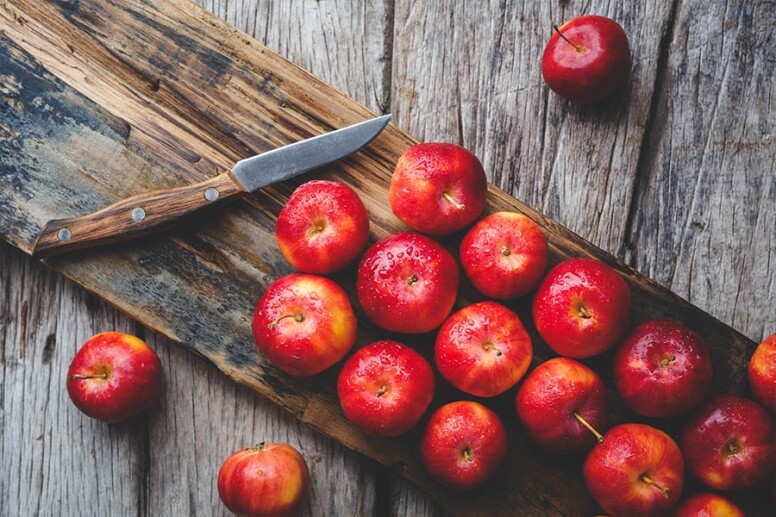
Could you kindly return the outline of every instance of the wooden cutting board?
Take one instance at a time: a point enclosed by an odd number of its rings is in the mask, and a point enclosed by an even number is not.
[[[240,158],[372,117],[368,110],[186,0],[173,0],[153,6],[140,1],[61,0],[49,2],[8,1],[0,5],[0,231],[4,239],[29,253],[39,228],[49,219],[79,215],[145,190],[183,185],[215,175]],[[425,474],[417,459],[417,431],[402,439],[379,440],[359,434],[341,416],[334,388],[335,370],[311,379],[297,380],[282,374],[258,356],[248,327],[255,302],[270,282],[292,271],[277,250],[273,233],[275,216],[299,180],[270,188],[157,238],[50,260],[47,265],[123,310],[146,325],[204,357],[236,381],[273,400],[321,432],[403,473],[454,513],[493,515],[591,514],[597,510],[581,483],[581,458],[549,461],[523,438],[512,409],[513,392],[488,402],[506,419],[513,445],[505,470],[482,491],[464,496],[443,489]],[[676,318],[699,331],[709,343],[715,362],[715,391],[746,393],[745,365],[755,344],[565,229],[495,188],[490,189],[488,211],[509,210],[524,212],[540,223],[549,237],[553,263],[570,256],[593,256],[610,263],[628,278],[633,290],[636,322],[656,317]],[[416,140],[391,126],[366,151],[307,177],[336,178],[358,190],[370,213],[372,241],[404,228],[388,209],[387,187],[396,158]],[[553,355],[538,339],[530,323],[527,300],[513,303],[535,338],[536,362]],[[353,269],[334,276],[353,293]],[[376,330],[363,322],[359,345],[374,339]],[[410,340],[421,352],[430,355],[428,335]],[[460,395],[442,386],[435,406]],[[607,356],[588,362],[606,377]],[[460,305],[478,298],[470,287],[463,287]],[[616,406],[616,421],[639,420]],[[673,432],[681,421],[658,424]],[[444,241],[454,251],[456,238]]]

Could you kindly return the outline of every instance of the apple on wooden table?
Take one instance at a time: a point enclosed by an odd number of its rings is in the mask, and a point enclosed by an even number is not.
[[[365,433],[380,436],[397,436],[407,432],[418,423],[431,402],[435,388],[435,378],[431,366],[420,354],[406,345],[396,341],[380,340],[367,345],[355,352],[345,363],[339,373],[337,385],[338,397],[345,417]]]
[[[663,320],[652,320],[644,323],[635,328],[617,349],[614,358],[613,375],[618,394],[629,408],[640,415],[654,418],[676,416],[686,413],[700,403],[708,395],[713,373],[713,366],[707,346],[698,334],[678,322]]]
[[[457,401],[444,404],[431,415],[420,441],[420,453],[422,462],[430,474],[438,481],[452,488],[465,491],[476,489],[484,484],[495,474],[506,458],[508,447],[507,433],[499,416],[494,412],[480,403],[472,401]]]
[[[584,463],[583,476],[589,491],[598,504],[613,517],[623,516],[632,517],[648,517],[665,515],[678,501],[684,486],[684,461],[678,445],[668,434],[652,426],[635,423],[616,425],[605,434],[602,442],[592,448]]]
[[[545,48],[542,58],[542,74],[547,85],[559,95],[577,103],[594,103],[602,101],[625,87],[630,76],[632,60],[628,38],[622,27],[616,21],[603,16],[587,15],[574,18],[560,26],[553,26],[554,31]]]
[[[488,297],[502,300],[520,297],[532,291],[540,282],[547,266],[547,243],[545,235],[537,224],[525,215],[513,212],[497,212],[487,216],[472,226],[461,241],[459,254],[462,267],[466,275],[478,291]]]
[[[540,284],[535,295],[532,308],[533,318],[538,332],[550,348],[560,355],[572,358],[586,358],[603,353],[615,345],[627,331],[630,320],[631,306],[631,294],[627,283],[615,270],[596,259],[580,257],[562,261],[550,270]]]
[[[603,439],[600,433],[606,430],[608,415],[608,405],[605,385],[597,373],[587,366],[573,359],[556,357],[542,363],[532,370],[519,387],[515,400],[517,414],[530,438],[548,451],[563,453],[588,449]]]
[[[272,363],[285,372],[295,376],[305,377],[320,373],[333,365],[343,358],[355,343],[357,335],[357,320],[347,295],[337,283],[323,276],[300,273],[283,276],[270,285],[257,303],[252,322],[252,331],[259,351]]]
[[[430,142],[417,144],[407,149],[398,160],[389,187],[389,202],[393,212],[399,219],[416,231],[433,236],[446,235],[462,229],[472,223],[484,209],[487,190],[487,179],[480,161],[475,155],[466,149],[455,144]]]
[[[410,334],[425,333],[437,328],[450,314],[457,296],[459,281],[458,265],[452,255],[441,245],[427,236],[414,232],[401,232],[387,237],[375,243],[365,251],[358,268],[356,287],[358,300],[365,315],[375,324],[385,330]]]
[[[703,483],[715,490],[731,490],[748,488],[766,480],[776,472],[776,439],[773,416],[753,400],[731,395],[719,395],[704,404],[686,424],[682,432],[680,442],[689,470]]]
[[[158,398],[161,392],[163,381],[163,373],[161,361],[153,349],[140,339],[128,334],[117,332],[103,332],[92,337],[83,344],[74,357],[67,372],[66,386],[69,396],[76,407],[88,416],[109,423],[115,423],[127,420],[147,410]]]
[[[297,187],[279,213],[276,225],[276,238],[281,252],[291,265],[301,272],[317,274],[328,274],[342,269],[356,260],[367,245],[369,234],[369,220],[365,206],[357,194],[348,186],[340,182],[324,180],[311,180]]]
[[[435,362],[440,373],[452,386],[466,393],[480,397],[494,397],[513,387],[523,376],[529,368],[533,353],[531,339],[517,314],[501,304],[489,300],[468,305],[450,316],[439,329],[435,342]]]
[[[261,443],[232,453],[224,462],[218,472],[217,487],[220,499],[231,512],[241,516],[264,517],[295,514],[305,498],[309,483],[309,471],[303,456],[293,447],[284,443]]]

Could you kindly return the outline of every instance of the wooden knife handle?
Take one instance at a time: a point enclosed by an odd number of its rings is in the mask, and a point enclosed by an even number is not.
[[[217,176],[196,184],[171,189],[154,191],[127,198],[91,214],[71,218],[52,220],[46,223],[40,232],[33,249],[33,257],[41,258],[79,249],[115,242],[124,241],[151,234],[177,222],[183,217],[215,203],[247,192],[227,171]]]

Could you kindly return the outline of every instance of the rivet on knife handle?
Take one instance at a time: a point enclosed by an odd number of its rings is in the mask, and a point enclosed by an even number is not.
[[[227,171],[217,176],[199,183],[171,189],[154,191],[127,198],[91,214],[65,219],[50,220],[42,229],[36,241],[32,256],[41,258],[79,249],[137,238],[162,229],[179,220],[183,216],[192,214],[216,201],[220,201],[247,192]]]

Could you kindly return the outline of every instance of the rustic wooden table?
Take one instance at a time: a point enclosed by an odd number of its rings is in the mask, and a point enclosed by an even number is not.
[[[616,2],[523,1],[303,0],[199,0],[201,5],[375,111],[393,113],[396,125],[423,140],[451,141],[466,146],[480,156],[492,182],[640,270],[757,342],[776,329],[776,76],[775,5],[767,0]],[[0,515],[226,515],[215,486],[216,469],[232,450],[262,440],[285,441],[298,447],[309,461],[313,481],[304,515],[430,515],[443,513],[428,497],[397,475],[319,435],[278,408],[228,379],[212,366],[144,328],[5,243],[0,243],[0,340],[2,347],[0,439]],[[147,416],[124,425],[104,425],[84,417],[70,404],[64,388],[64,373],[76,349],[91,335],[110,328],[144,337],[160,354],[167,376],[162,401]],[[549,93],[540,76],[540,55],[551,25],[583,12],[605,14],[621,22],[630,37],[635,57],[630,91],[607,107],[576,107]]]

